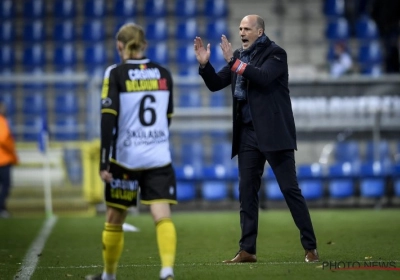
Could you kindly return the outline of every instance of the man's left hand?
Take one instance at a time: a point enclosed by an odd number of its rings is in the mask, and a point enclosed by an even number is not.
[[[228,40],[225,35],[222,35],[221,40],[220,46],[222,50],[223,54],[225,60],[229,63],[231,59],[233,56],[233,52],[231,44]]]

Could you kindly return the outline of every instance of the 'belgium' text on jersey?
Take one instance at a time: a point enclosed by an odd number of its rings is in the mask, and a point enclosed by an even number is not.
[[[172,162],[169,147],[169,137],[168,118],[173,114],[172,78],[168,70],[146,58],[140,60],[128,60],[122,64],[108,67],[105,73],[102,92],[102,135],[101,160],[103,167],[108,164],[111,151],[111,160],[122,166],[131,169],[146,169],[164,166]],[[107,122],[103,119],[114,116],[111,127],[105,127]]]

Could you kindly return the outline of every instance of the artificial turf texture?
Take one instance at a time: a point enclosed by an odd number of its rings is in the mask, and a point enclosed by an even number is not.
[[[184,212],[174,213],[173,218],[178,233],[178,244],[175,271],[175,280],[203,279],[207,280],[222,279],[342,279],[400,279],[400,270],[390,271],[374,270],[334,271],[321,267],[322,263],[312,264],[304,263],[304,253],[299,240],[299,234],[288,210],[260,211],[257,264],[223,264],[222,260],[232,258],[238,250],[238,242],[240,235],[238,212]],[[365,261],[395,262],[396,268],[400,268],[400,208],[387,210],[310,210],[318,241],[318,245],[321,261],[344,261],[348,262]],[[104,222],[103,216],[88,218],[59,217],[39,258],[32,280],[83,279],[86,274],[98,273],[102,271],[101,242],[101,233]],[[148,212],[135,216],[129,216],[127,222],[140,228],[140,232],[125,232],[125,246],[118,271],[118,280],[131,279],[158,279],[160,267],[155,235],[155,227]],[[20,268],[24,256],[43,225],[45,219],[35,218],[0,219],[0,279],[13,279]]]

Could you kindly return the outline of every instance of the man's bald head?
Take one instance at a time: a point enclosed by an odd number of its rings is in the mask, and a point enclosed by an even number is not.
[[[258,15],[248,15],[243,18],[243,19],[247,18],[250,22],[254,23],[256,28],[258,29],[262,29],[264,33],[265,29],[265,23],[263,19]]]

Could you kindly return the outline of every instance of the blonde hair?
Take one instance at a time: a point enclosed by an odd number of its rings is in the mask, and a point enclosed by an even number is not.
[[[116,35],[116,40],[121,42],[124,46],[124,56],[131,58],[133,56],[139,52],[143,51],[147,43],[145,39],[145,34],[143,29],[141,26],[134,23],[125,23],[119,30]]]

